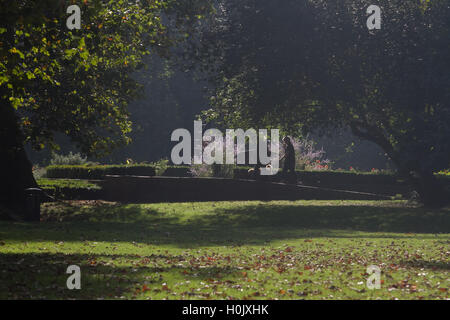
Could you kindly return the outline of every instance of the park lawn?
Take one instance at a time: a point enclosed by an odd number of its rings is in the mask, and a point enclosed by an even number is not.
[[[0,221],[0,299],[294,299],[449,299],[450,239],[450,208],[434,210],[411,206],[403,201],[272,201],[141,204],[119,204],[94,201],[76,201],[42,204],[42,222],[38,224]],[[74,264],[81,267],[81,290],[66,289],[67,267]],[[368,290],[366,269],[370,264],[381,267],[381,290]]]

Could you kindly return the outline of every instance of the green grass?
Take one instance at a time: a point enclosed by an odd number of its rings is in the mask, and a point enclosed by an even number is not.
[[[432,210],[409,206],[403,201],[298,201],[193,203],[126,205],[91,201],[44,204],[42,208],[43,221],[39,224],[0,222],[0,299],[22,298],[85,299],[345,299],[449,299],[450,209]],[[82,289],[77,291],[66,290],[67,267],[73,264],[80,265],[82,274]],[[366,267],[375,264],[381,268],[382,287],[378,290],[366,289]]]
[[[87,180],[67,179],[46,179],[42,178],[37,180],[39,187],[43,190],[49,195],[58,199],[68,200],[81,199],[94,199],[99,198],[102,191],[102,187],[96,183]]]
[[[62,188],[79,189],[96,189],[98,190],[102,188],[98,185],[87,180],[67,179],[52,179],[42,178],[37,180],[37,183],[41,188],[46,189]]]

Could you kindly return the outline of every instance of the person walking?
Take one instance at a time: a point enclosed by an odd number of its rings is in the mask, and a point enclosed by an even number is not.
[[[283,179],[285,179],[287,183],[289,183],[296,184],[297,180],[297,178],[295,170],[295,151],[292,143],[290,138],[286,136],[286,137],[283,138],[282,143],[283,141],[284,154],[280,161],[284,160],[283,165],[283,169],[282,173]]]

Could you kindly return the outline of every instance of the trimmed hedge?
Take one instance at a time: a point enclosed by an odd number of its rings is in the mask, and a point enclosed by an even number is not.
[[[329,171],[297,171],[297,175],[300,180],[306,182],[314,183],[335,184],[394,184],[398,183],[400,178],[394,174],[384,173],[365,173],[351,172]]]
[[[188,166],[168,166],[162,175],[162,176],[169,177],[191,177],[192,175],[190,172],[190,167]]]
[[[155,176],[155,170],[154,166],[148,165],[104,165],[100,166],[64,165],[55,165],[51,166],[48,166],[46,176],[49,178],[76,179],[103,179],[105,175],[125,175],[148,176]]]
[[[388,195],[409,195],[414,189],[412,182],[408,179],[400,176],[394,173],[379,173],[365,172],[343,171],[306,171],[296,170],[298,181],[305,185],[339,189]],[[234,179],[255,179],[249,176],[248,171],[249,168],[238,168],[234,170]],[[259,177],[259,179],[264,181],[279,182],[283,180],[281,176],[281,169],[278,174],[274,176],[267,176]],[[436,174],[437,178],[443,182],[444,186],[450,191],[450,180],[448,176]]]
[[[61,188],[82,189],[101,189],[101,187],[96,183],[90,182],[86,180],[64,179],[52,179],[42,178],[37,180],[37,182],[40,188],[44,188],[48,189],[55,188]]]
[[[394,184],[400,182],[402,182],[400,178],[393,173],[368,173],[362,172],[340,171],[308,171],[296,170],[297,178],[305,184],[324,184],[328,185],[363,184]],[[236,179],[249,179],[248,168],[236,168],[233,177]],[[281,177],[281,168],[277,175],[268,177],[271,181],[280,181]]]
[[[102,195],[102,187],[94,183],[89,182],[85,180],[63,179],[38,179],[37,182],[40,188],[44,191],[49,195],[58,199],[65,200],[93,200],[100,199]]]
[[[72,165],[52,165],[47,167],[47,177],[55,179],[103,179],[105,175],[125,175],[148,176],[156,176],[156,168],[152,165],[112,165],[94,166]],[[168,177],[191,177],[189,166],[167,166],[161,175]]]

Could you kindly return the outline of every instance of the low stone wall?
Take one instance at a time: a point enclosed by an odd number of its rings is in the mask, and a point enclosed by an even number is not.
[[[349,199],[360,200],[374,200],[389,199],[389,197],[374,194],[313,187],[293,185],[260,181],[216,178],[172,177],[150,177],[128,176],[107,176],[101,183],[104,200],[134,203],[169,202],[210,201],[251,200],[298,200],[302,199],[333,200],[345,200]]]
[[[297,177],[297,181],[301,181],[302,185],[313,186],[323,188],[327,188],[379,194],[387,196],[395,196],[399,194],[407,198],[414,189],[410,182],[392,174],[371,174],[330,171],[296,171]],[[250,179],[247,169],[238,168],[234,170],[234,177],[238,179]],[[279,182],[283,181],[281,174],[264,177],[267,181],[275,182]]]

